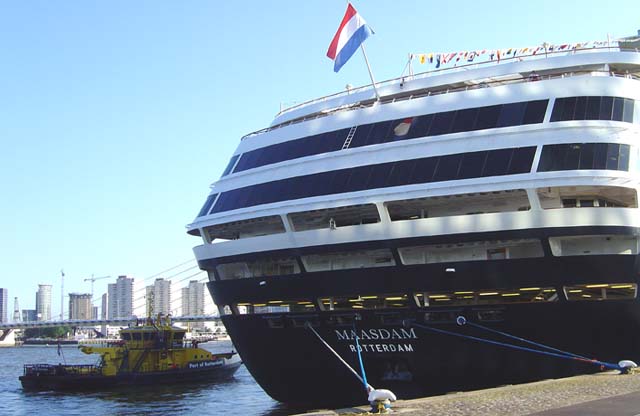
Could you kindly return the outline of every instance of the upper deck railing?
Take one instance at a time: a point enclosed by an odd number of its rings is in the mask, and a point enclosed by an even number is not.
[[[429,88],[417,89],[414,94],[409,92],[383,97],[378,100],[373,98],[312,113],[306,116],[299,117],[249,133],[242,137],[241,140],[283,127],[327,116],[337,111],[345,111],[369,107],[377,103],[383,104],[448,93],[514,83],[529,82],[529,78],[514,75],[512,78],[504,77],[498,80],[485,80],[476,84],[460,86],[442,85]],[[611,45],[604,47],[577,48],[569,50],[543,52],[535,54],[520,55],[516,57],[503,58],[498,61],[495,59],[458,65],[453,67],[442,68],[403,76],[375,83],[378,89],[386,86],[443,74],[465,71],[493,65],[502,65],[508,63],[545,59],[552,55],[559,56],[565,56],[603,51],[620,51],[618,46]],[[276,117],[304,107],[365,91],[373,91],[373,83],[300,103],[282,110],[278,113]],[[600,72],[602,76],[610,76],[640,79],[638,73],[618,73],[610,71],[574,71],[567,73],[560,68],[558,72],[539,76],[539,80],[554,79],[589,74]],[[638,54],[638,50],[626,50]]]

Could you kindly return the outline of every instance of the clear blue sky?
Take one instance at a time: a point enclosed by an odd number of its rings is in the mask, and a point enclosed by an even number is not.
[[[60,309],[60,268],[65,269],[65,292],[90,292],[90,284],[83,277],[127,274],[139,281],[192,258],[191,248],[201,240],[186,235],[184,226],[192,220],[207,196],[209,185],[219,177],[241,136],[268,125],[282,103],[302,101],[342,90],[347,83],[358,86],[369,82],[361,54],[355,55],[337,75],[325,52],[347,6],[343,0],[221,2],[217,1],[16,1],[0,3],[0,187],[2,194],[0,206],[0,286],[9,289],[11,315],[14,295],[19,297],[21,308],[34,308],[37,283],[53,284],[54,316]],[[541,44],[590,41],[634,35],[640,27],[640,4],[637,0],[564,2],[558,1],[364,1],[354,1],[354,5],[376,32],[365,45],[377,81],[400,76],[409,52],[438,52],[532,46]],[[95,295],[102,295],[110,278],[96,282]]]

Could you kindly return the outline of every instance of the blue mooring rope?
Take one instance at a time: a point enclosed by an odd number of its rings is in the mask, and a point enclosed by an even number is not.
[[[547,351],[543,351],[530,348],[501,342],[458,333],[441,329],[435,328],[409,321],[405,321],[406,324],[430,331],[434,332],[458,337],[491,344],[519,350],[531,352],[561,358],[574,360],[589,363],[611,369],[619,370],[624,372],[626,370],[617,364],[604,362],[598,360],[585,358],[574,354],[564,352],[560,353],[556,353]],[[543,346],[542,344],[535,344],[544,348],[553,349],[552,347]],[[468,323],[464,317],[457,317],[464,319],[465,323]],[[510,336],[514,338],[518,337]]]
[[[358,337],[356,328],[354,322],[353,327],[355,336],[354,336],[356,343],[356,349],[359,361],[362,376],[362,380],[364,385],[365,390],[369,391],[368,390],[368,386],[369,387],[367,380],[364,366],[362,358],[361,353],[359,342],[359,337]]]
[[[513,335],[507,333],[483,326],[479,324],[467,321],[464,316],[457,316],[456,323],[461,326],[467,324],[473,327],[488,331],[494,333],[529,344],[556,352],[562,354],[573,357],[583,360],[591,361],[591,359],[583,356],[568,352],[549,346],[532,341]]]

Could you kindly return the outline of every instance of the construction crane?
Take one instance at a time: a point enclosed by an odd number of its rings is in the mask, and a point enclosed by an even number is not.
[[[94,277],[93,273],[90,278],[85,278],[84,281],[91,281],[91,301],[93,305],[94,287],[94,282],[97,280],[99,280],[112,277],[110,275],[98,277]]]

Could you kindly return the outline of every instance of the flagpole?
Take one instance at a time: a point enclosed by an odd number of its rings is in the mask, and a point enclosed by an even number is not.
[[[372,83],[373,88],[376,96],[376,98],[379,102],[380,96],[376,87],[376,83],[368,60],[364,46],[364,42],[360,45],[361,51],[362,49],[363,54],[367,67]]]

